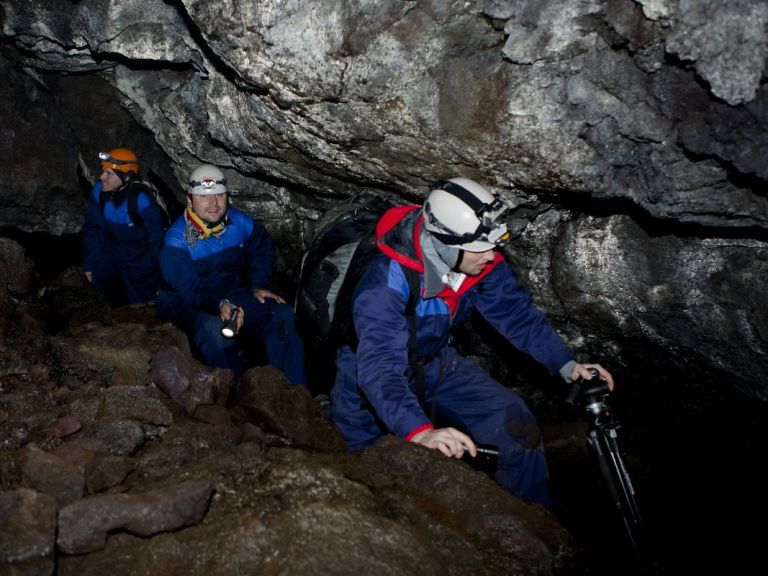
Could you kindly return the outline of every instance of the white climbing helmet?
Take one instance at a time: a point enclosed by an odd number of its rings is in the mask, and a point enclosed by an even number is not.
[[[486,188],[470,179],[460,177],[435,183],[422,209],[425,229],[438,240],[446,245],[472,252],[483,252],[494,248],[504,243],[510,238],[505,219],[510,206],[501,199],[493,196]]]
[[[194,169],[189,177],[188,186],[188,194],[205,195],[211,195],[227,193],[227,183],[226,178],[221,170],[216,166],[209,164],[203,164]]]

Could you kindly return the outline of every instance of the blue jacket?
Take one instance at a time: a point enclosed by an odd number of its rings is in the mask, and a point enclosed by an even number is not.
[[[102,267],[99,261],[109,261],[127,281],[142,279],[155,276],[155,286],[159,279],[158,258],[163,242],[164,228],[162,210],[157,205],[139,185],[135,185],[140,190],[137,201],[137,207],[145,226],[138,226],[133,223],[128,212],[128,200],[124,199],[116,205],[112,200],[105,202],[103,215],[101,209],[100,200],[103,184],[99,181],[94,185],[88,201],[82,232],[82,267],[83,271],[96,273]]]
[[[158,305],[162,308],[168,306],[190,306],[212,315],[219,315],[219,302],[226,298],[237,300],[233,295],[244,290],[250,293],[257,288],[272,290],[271,273],[274,255],[273,241],[264,227],[254,222],[250,216],[230,206],[227,212],[224,232],[219,235],[197,240],[190,232],[184,215],[177,219],[167,231],[160,257],[160,265],[166,286],[162,289],[158,298]]]
[[[407,439],[431,424],[408,380],[410,327],[405,312],[410,288],[402,266],[408,266],[423,272],[420,247],[414,245],[414,228],[422,224],[408,208],[394,208],[402,218],[388,230],[379,229],[378,244],[385,254],[375,257],[353,295],[353,320],[359,340],[356,352],[347,347],[341,349],[337,357],[338,381],[355,381],[378,416],[392,433]],[[433,356],[446,346],[451,328],[468,320],[473,309],[477,310],[489,323],[515,347],[529,354],[554,374],[573,357],[560,337],[550,326],[544,314],[534,306],[530,293],[519,283],[517,277],[498,253],[497,258],[477,277],[468,277],[456,292],[447,286],[438,297],[426,299],[419,297],[415,308],[416,324],[416,353],[421,356]],[[467,383],[467,393],[471,395],[471,383]]]

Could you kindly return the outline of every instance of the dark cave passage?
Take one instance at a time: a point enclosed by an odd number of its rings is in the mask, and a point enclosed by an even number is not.
[[[644,572],[639,568],[619,514],[615,509],[595,463],[586,451],[586,424],[583,419],[549,423],[544,426],[553,491],[560,508],[562,522],[584,546],[596,574],[659,574],[666,575],[720,572],[738,574],[752,574],[760,556],[761,532],[753,528],[761,519],[768,503],[764,488],[768,479],[761,462],[764,440],[768,435],[768,410],[723,382],[686,381],[680,378],[643,378],[617,375],[621,385],[612,398],[617,418],[622,424],[619,434],[643,519],[650,568]]]
[[[24,247],[27,256],[33,263],[38,276],[38,280],[41,286],[45,286],[55,280],[63,271],[72,266],[80,266],[81,234],[66,234],[58,236],[44,232],[35,232],[31,233],[9,228],[0,228],[0,237],[8,238],[17,242]]]

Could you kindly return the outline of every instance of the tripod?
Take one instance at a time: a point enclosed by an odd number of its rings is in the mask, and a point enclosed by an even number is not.
[[[587,414],[588,422],[587,441],[589,450],[597,463],[615,508],[621,517],[633,552],[642,572],[646,571],[647,561],[644,548],[643,528],[639,509],[635,497],[635,492],[627,469],[624,463],[618,433],[621,426],[616,419],[608,402],[609,391],[606,383],[600,380],[596,369],[589,368],[593,378],[589,380],[581,379],[575,382],[566,402],[572,406],[578,402],[583,406]]]

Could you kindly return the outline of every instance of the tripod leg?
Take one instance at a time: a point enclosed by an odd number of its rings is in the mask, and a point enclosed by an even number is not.
[[[629,514],[633,525],[640,527],[642,523],[638,506],[636,502],[634,488],[631,481],[629,473],[624,463],[618,440],[616,429],[612,428],[606,431],[605,442],[608,447],[609,453],[612,460],[612,465],[617,481],[621,487],[621,492],[626,496],[624,497],[625,513]]]
[[[641,543],[641,526],[639,512],[635,499],[634,491],[627,471],[622,460],[615,430],[611,429],[596,429],[589,432],[589,444],[596,458],[600,470],[615,505],[623,520],[627,534],[636,557],[642,562]]]

